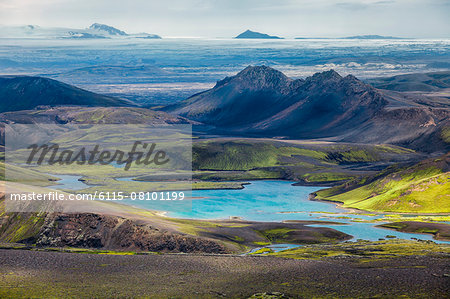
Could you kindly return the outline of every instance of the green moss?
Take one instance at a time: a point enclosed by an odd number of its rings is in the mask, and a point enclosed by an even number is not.
[[[277,229],[272,229],[260,231],[260,233],[270,241],[273,242],[281,242],[285,240],[289,239],[288,234],[293,231],[295,231],[295,229],[285,228],[275,228]]]
[[[244,240],[245,239],[239,236],[234,236],[233,235],[232,240],[238,242],[243,242]]]
[[[281,172],[276,170],[260,169],[253,169],[255,170],[241,171],[196,171],[193,175],[193,179],[197,180],[210,181],[239,181],[265,179],[280,179],[284,177]]]
[[[441,131],[441,137],[444,142],[449,143],[450,143],[450,127],[444,127]]]
[[[250,253],[252,255],[257,255],[262,254],[273,253],[274,251],[272,249],[268,248],[264,247],[266,248],[263,248],[259,249],[254,252]]]
[[[355,178],[354,177],[344,173],[323,172],[319,173],[308,173],[303,176],[304,180],[308,182],[327,182],[338,181],[349,180],[353,178]]]
[[[36,238],[44,223],[45,219],[45,214],[33,213],[9,213],[4,221],[0,227],[0,240],[4,242],[17,243]]]
[[[252,243],[256,245],[263,246],[269,245],[272,243],[268,242],[256,241]]]
[[[406,227],[407,227],[407,225],[403,223],[388,223],[390,224],[386,224],[380,225],[380,226],[393,229],[402,229]]]
[[[381,227],[388,228],[403,232],[414,233],[421,233],[434,235],[434,238],[437,239],[450,240],[450,224],[441,223],[437,224],[437,223],[430,222],[412,221],[409,218],[407,221],[401,222],[388,223],[379,225]]]
[[[303,259],[318,259],[335,256],[352,256],[360,258],[372,259],[385,258],[393,258],[401,256],[419,255],[450,254],[450,245],[438,244],[431,242],[403,240],[399,239],[392,240],[347,242],[334,244],[320,245],[308,245],[299,247],[292,249],[266,254],[269,256],[274,256],[286,258]]]
[[[346,151],[341,153],[342,157],[341,160],[344,162],[373,162],[381,159],[376,155],[363,150],[354,150],[352,151]]]
[[[424,228],[419,228],[421,229],[417,229],[416,232],[419,233],[434,234],[438,232],[440,230],[436,229]]]
[[[408,153],[414,153],[415,151],[411,149],[401,147],[392,145],[388,145],[384,144],[386,145],[376,145],[376,149],[382,152],[389,153],[403,154]]]

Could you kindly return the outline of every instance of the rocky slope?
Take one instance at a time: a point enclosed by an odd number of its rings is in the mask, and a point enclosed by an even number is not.
[[[41,230],[37,236],[35,242],[38,246],[53,247],[59,247],[104,248],[119,250],[146,251],[150,251],[159,252],[163,251],[174,252],[196,252],[225,253],[230,251],[224,245],[212,240],[188,235],[184,235],[162,230],[147,224],[134,221],[120,217],[85,213],[87,214],[60,214],[53,217],[47,217]]]
[[[10,213],[1,217],[0,228],[0,240],[8,242],[18,242],[46,247],[62,247],[91,248],[117,250],[148,251],[189,252],[223,253],[230,252],[222,243],[210,239],[177,233],[151,226],[150,224],[128,219],[122,217],[90,213],[76,214],[48,214],[26,213]]]

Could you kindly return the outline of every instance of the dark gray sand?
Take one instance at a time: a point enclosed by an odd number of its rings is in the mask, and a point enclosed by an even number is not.
[[[280,292],[292,298],[331,297],[397,297],[403,295],[415,298],[448,298],[450,291],[450,264],[448,259],[440,257],[420,256],[411,256],[365,262],[352,258],[338,258],[322,260],[299,260],[260,256],[178,255],[110,255],[46,252],[0,249],[0,297],[102,297],[183,297],[187,298],[210,297],[222,297],[245,298],[259,292]]]

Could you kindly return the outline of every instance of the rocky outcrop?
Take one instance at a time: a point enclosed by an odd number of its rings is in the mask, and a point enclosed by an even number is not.
[[[220,241],[183,233],[177,230],[169,229],[163,225],[157,226],[148,221],[131,219],[119,216],[93,213],[5,213],[5,198],[3,192],[0,197],[0,242],[33,244],[42,247],[69,247],[103,249],[121,251],[127,251],[182,252],[189,253],[193,252],[210,253],[229,253],[230,249]]]
[[[144,223],[141,223],[120,217],[86,213],[88,214],[60,214],[47,217],[43,226],[37,237],[36,242],[37,246],[56,247],[99,248],[117,250],[145,251],[166,252],[192,252],[215,253],[225,253],[229,251],[221,244],[209,239],[174,233],[168,231],[164,231]]]

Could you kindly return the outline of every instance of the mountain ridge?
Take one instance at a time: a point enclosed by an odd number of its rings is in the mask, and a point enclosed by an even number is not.
[[[282,119],[286,120],[287,114],[291,110],[295,109],[295,105],[308,105],[311,96],[316,97],[332,95],[339,89],[346,89],[339,92],[345,97],[351,88],[354,93],[361,93],[369,91],[376,96],[373,100],[377,101],[376,105],[386,105],[374,89],[352,76],[343,77],[333,70],[319,73],[305,79],[291,79],[275,69],[265,66],[249,66],[234,76],[226,78],[218,82],[214,88],[194,96],[183,102],[168,108],[168,110],[194,120],[216,125],[234,127],[246,121],[237,119],[232,115],[244,111],[248,113],[252,107],[247,107],[257,103],[259,107],[253,107],[253,111],[261,115],[247,116],[255,121],[254,126],[246,129],[255,130],[259,127],[267,129],[269,120]],[[328,100],[323,98],[325,103],[338,100],[331,96]]]
[[[414,149],[429,151],[446,151],[450,146],[441,136],[449,125],[450,111],[448,105],[439,107],[417,103],[406,97],[392,105],[394,98],[351,75],[343,77],[333,70],[318,73],[304,79],[291,79],[275,69],[265,66],[249,66],[237,74],[219,81],[212,89],[194,95],[186,100],[164,108],[162,110],[213,126],[221,131],[232,135],[262,137],[276,137],[294,139],[330,138],[334,141],[379,143],[391,143],[403,146],[410,146]]]

